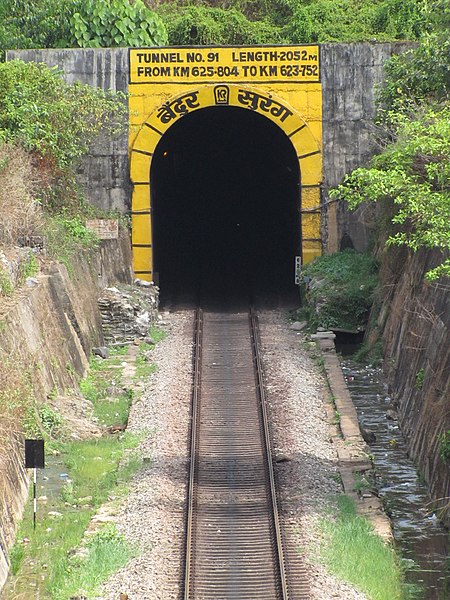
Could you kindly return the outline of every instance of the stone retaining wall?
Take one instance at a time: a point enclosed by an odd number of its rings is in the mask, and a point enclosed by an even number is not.
[[[432,285],[424,281],[424,274],[439,262],[441,255],[436,251],[423,251],[413,254],[403,249],[392,249],[385,255],[381,271],[383,296],[375,328],[369,335],[369,341],[373,342],[378,335],[383,337],[385,359],[384,364],[390,387],[390,393],[398,411],[400,425],[405,436],[408,450],[429,487],[432,496],[436,501],[435,508],[445,522],[450,525],[450,466],[441,458],[439,447],[439,436],[450,429],[450,282],[447,278]]]

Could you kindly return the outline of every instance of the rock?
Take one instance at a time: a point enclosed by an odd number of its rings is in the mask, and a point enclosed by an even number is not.
[[[336,336],[333,332],[329,331],[321,331],[317,330],[317,333],[310,336],[311,340],[326,339],[334,339],[337,337]]]
[[[119,600],[128,600],[129,598],[128,594],[122,593],[120,593]]]
[[[115,385],[111,385],[106,389],[106,393],[108,397],[112,398],[116,398],[121,396],[123,393],[123,389],[119,386]]]
[[[147,333],[149,329],[151,323],[150,319],[150,315],[148,311],[147,311],[139,313],[136,318],[136,322],[138,333],[139,333],[144,337]]]
[[[113,434],[125,431],[127,427],[126,425],[121,424],[119,425],[113,425],[107,428],[108,433]]]
[[[101,357],[103,359],[107,359],[109,356],[109,350],[107,347],[103,346],[102,347],[98,347],[92,348],[92,353],[97,356]]]
[[[148,288],[153,286],[154,284],[153,282],[149,282],[138,278],[134,280],[134,284],[137,286]]]
[[[306,321],[300,321],[302,322],[297,321],[293,323],[292,323],[289,328],[294,331],[301,331],[306,327],[307,323]]]
[[[365,442],[368,444],[374,443],[376,440],[376,435],[371,431],[364,428],[360,426],[360,428],[361,434]]]
[[[277,463],[281,463],[288,462],[292,461],[292,457],[283,453],[280,453],[275,456],[275,462]]]
[[[36,287],[38,284],[39,283],[37,279],[33,277],[30,277],[26,279],[26,282],[25,282],[28,287]]]
[[[148,335],[149,326],[156,320],[159,297],[159,289],[155,286],[144,287],[123,286],[119,289],[114,287],[105,289],[97,302],[100,310],[105,341],[109,344],[114,343],[132,343],[137,338],[141,339]]]
[[[148,336],[147,336],[143,338],[142,342],[151,345],[155,345],[156,343],[156,342],[152,337]]]
[[[396,421],[398,420],[398,416],[397,412],[393,409],[388,409],[386,412],[386,419]]]

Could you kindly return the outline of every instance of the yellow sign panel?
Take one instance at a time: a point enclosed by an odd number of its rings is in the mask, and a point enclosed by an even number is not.
[[[235,83],[263,83],[267,82],[314,83],[319,82],[319,46],[304,46],[225,47],[205,48],[162,48],[130,49],[130,84],[182,83],[200,83],[225,81]]]

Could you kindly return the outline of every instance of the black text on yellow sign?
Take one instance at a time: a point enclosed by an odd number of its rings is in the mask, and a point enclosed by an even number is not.
[[[319,46],[275,46],[258,48],[252,47],[178,48],[156,48],[130,49],[130,83],[185,83],[227,81],[238,82],[281,82],[310,83],[319,82]]]

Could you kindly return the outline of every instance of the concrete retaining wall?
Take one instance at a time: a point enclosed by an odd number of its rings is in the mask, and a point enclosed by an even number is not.
[[[383,65],[389,57],[413,46],[407,43],[356,43],[352,44],[325,44],[321,46],[321,76],[323,91],[323,138],[324,200],[327,201],[327,190],[341,181],[346,172],[367,162],[375,150],[370,138],[373,117],[375,113],[375,97],[374,86],[381,82],[383,77]],[[51,66],[59,66],[63,71],[68,82],[80,81],[106,90],[128,92],[128,49],[124,48],[108,49],[28,50],[7,52],[8,60],[19,58],[25,61],[43,62]],[[91,202],[103,209],[115,209],[126,213],[131,205],[128,157],[128,139],[126,134],[113,141],[99,140],[79,170],[79,178],[84,187]],[[372,214],[367,211],[360,210],[350,215],[343,206],[330,205],[323,222],[323,238],[328,251],[337,251],[342,236],[347,233],[352,239],[357,250],[366,249],[369,239]]]
[[[386,43],[325,44],[321,46],[321,76],[323,91],[323,170],[324,202],[328,200],[327,193],[330,188],[340,183],[345,174],[358,167],[365,165],[377,150],[373,140],[374,127],[373,120],[376,111],[375,98],[376,86],[383,82],[383,66],[390,57],[414,47],[412,43]],[[364,207],[350,213],[343,204],[331,204],[328,208],[324,221],[323,236],[328,252],[340,250],[340,242],[345,233],[350,236],[356,249],[360,251],[367,249],[374,223],[374,211]]]

